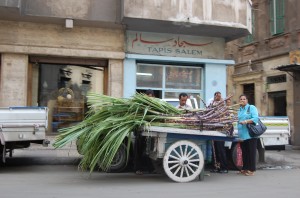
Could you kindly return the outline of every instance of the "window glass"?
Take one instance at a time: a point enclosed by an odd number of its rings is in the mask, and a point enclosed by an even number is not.
[[[200,67],[196,68],[190,67],[183,67],[167,66],[166,69],[166,77],[165,75],[166,82],[165,86],[166,88],[179,89],[201,89],[201,69]]]
[[[98,93],[103,93],[103,82],[103,69],[99,67],[97,68],[85,66],[87,67],[72,65],[40,64],[39,69],[39,73],[40,79],[38,93],[38,105],[43,106],[47,106],[49,109],[49,126],[48,131],[56,132],[62,128],[71,126],[83,120],[86,110],[87,112],[86,94],[90,91]]]
[[[163,68],[160,66],[153,66],[141,64],[138,64],[137,66],[136,79],[137,83],[137,87],[147,87],[158,88],[162,88],[162,83],[163,77],[162,79]]]
[[[138,63],[136,69],[136,92],[143,93],[148,89],[152,89],[154,91],[155,97],[159,98],[168,99],[178,99],[179,93],[185,92],[191,97],[197,98],[198,104],[200,104],[200,99],[197,97],[203,93],[202,86],[203,81],[202,76],[202,66],[189,66],[173,65],[151,64]]]

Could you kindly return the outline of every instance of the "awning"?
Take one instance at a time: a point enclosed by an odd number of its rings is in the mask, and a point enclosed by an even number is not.
[[[290,65],[285,65],[279,66],[273,69],[277,70],[284,71],[286,72],[295,79],[296,79],[296,75],[297,77],[296,73],[296,71],[299,76],[299,73],[297,72],[300,72],[300,64],[288,64]]]
[[[277,70],[289,72],[293,72],[300,71],[300,64],[288,64],[290,65],[285,65],[279,66],[275,68]]]

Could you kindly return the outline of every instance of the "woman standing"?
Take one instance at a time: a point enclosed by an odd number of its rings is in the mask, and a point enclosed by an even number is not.
[[[257,138],[254,138],[250,137],[249,132],[247,126],[247,124],[251,123],[255,123],[255,125],[258,121],[258,113],[257,109],[254,105],[250,105],[249,106],[247,97],[244,93],[239,97],[240,107],[238,114],[238,135],[241,140],[242,140],[241,144],[243,160],[243,166],[241,171],[239,172],[247,176],[253,176],[255,171],[256,171],[256,154],[257,142]]]

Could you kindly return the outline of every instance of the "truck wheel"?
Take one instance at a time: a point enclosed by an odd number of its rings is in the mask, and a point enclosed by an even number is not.
[[[127,146],[123,143],[122,143],[115,156],[112,162],[110,168],[105,172],[122,172],[127,166]]]
[[[232,145],[231,151],[231,155],[233,164],[237,170],[241,170],[242,168],[242,161],[239,160],[242,160],[242,151],[240,147],[239,149],[239,143],[236,143]],[[257,148],[256,150],[256,164],[258,164],[259,160],[259,152]]]

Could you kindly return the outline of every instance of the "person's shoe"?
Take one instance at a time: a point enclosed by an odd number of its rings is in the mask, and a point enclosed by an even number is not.
[[[244,170],[241,170],[236,174],[240,174],[243,175],[248,171]]]
[[[223,173],[228,173],[228,170],[224,170],[226,169],[222,170],[219,170],[219,173],[225,174]]]
[[[135,175],[143,175],[143,172],[141,170],[137,170],[135,173],[137,174]]]
[[[244,175],[249,176],[254,176],[254,172],[250,171],[248,171],[244,173]]]
[[[221,170],[217,169],[213,169],[209,171],[212,173],[217,173]]]

